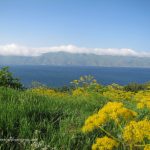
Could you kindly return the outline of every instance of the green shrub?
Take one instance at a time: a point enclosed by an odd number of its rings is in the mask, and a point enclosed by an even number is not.
[[[0,86],[3,87],[7,87],[17,89],[23,89],[23,85],[21,83],[18,78],[14,78],[12,74],[9,70],[9,67],[3,67],[0,71]]]
[[[129,85],[124,86],[124,90],[126,91],[137,92],[141,90],[145,90],[146,88],[145,84],[131,83],[127,84]]]

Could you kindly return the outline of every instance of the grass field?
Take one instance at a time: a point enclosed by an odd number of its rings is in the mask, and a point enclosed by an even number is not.
[[[1,142],[0,140],[1,149],[24,150],[24,149],[41,150],[51,149],[62,150],[78,150],[99,149],[106,150],[113,149],[124,150],[122,149],[148,150],[150,142],[150,110],[149,103],[150,93],[149,89],[136,92],[125,91],[119,87],[113,86],[101,87],[96,84],[96,88],[92,86],[84,87],[77,87],[69,91],[57,91],[50,89],[37,88],[20,91],[8,88],[0,87],[0,134]],[[125,130],[132,121],[139,122],[144,120],[148,122],[141,127],[140,131],[138,131],[136,124],[132,126],[132,130],[128,128],[128,132],[133,132],[132,137],[128,137],[122,136],[126,133]],[[105,143],[106,145],[99,143],[95,143],[97,138],[107,137],[116,141],[118,143],[111,147],[111,142],[104,138],[102,143]],[[107,117],[103,123],[97,122],[102,116],[107,113]],[[120,109],[118,105],[123,104],[123,108],[121,105],[121,110],[125,110],[121,113],[116,109]],[[110,102],[110,109],[106,111],[107,105]],[[91,117],[85,122],[85,121],[90,115]],[[111,106],[115,103],[114,107],[112,109]],[[110,148],[105,146],[110,144]],[[114,111],[118,111],[119,115]],[[93,114],[98,118],[94,118]],[[136,115],[130,112],[133,111]],[[143,131],[146,127],[146,132]],[[114,116],[110,115],[114,113]],[[121,126],[121,129],[118,127]],[[6,139],[8,140],[1,140]]]

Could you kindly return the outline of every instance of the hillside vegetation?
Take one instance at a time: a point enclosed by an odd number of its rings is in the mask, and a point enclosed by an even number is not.
[[[72,87],[57,89],[52,89],[42,86],[34,87],[30,89],[15,89],[8,87],[1,86],[0,91],[0,149],[23,150],[44,150],[48,149],[53,150],[86,150],[90,149],[97,150],[150,150],[150,84],[148,83],[140,85],[138,84],[130,84],[124,87],[116,84],[105,86],[98,84],[94,78],[90,76],[86,76],[72,82]]]

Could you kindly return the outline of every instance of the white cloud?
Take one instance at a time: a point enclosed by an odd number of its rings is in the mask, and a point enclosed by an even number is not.
[[[120,49],[114,48],[105,48],[107,49],[101,48],[92,48],[80,47],[73,45],[64,45],[51,47],[47,47],[33,48],[19,45],[15,44],[9,44],[7,45],[0,45],[0,55],[7,56],[9,55],[14,56],[38,56],[44,53],[51,52],[60,52],[60,51],[72,53],[84,53],[88,54],[105,55],[122,56],[128,56],[145,57],[150,57],[150,52],[145,52],[141,51],[141,52],[130,49],[124,48]]]

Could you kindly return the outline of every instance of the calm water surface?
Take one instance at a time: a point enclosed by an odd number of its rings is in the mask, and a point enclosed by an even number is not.
[[[69,84],[72,80],[77,79],[81,76],[84,75],[92,75],[96,78],[98,82],[105,85],[113,83],[117,83],[123,85],[128,83],[131,82],[143,83],[147,81],[150,81],[150,68],[121,68],[101,67],[63,67],[45,66],[11,66],[10,69],[14,74],[17,77],[19,77],[26,87],[30,85],[32,81],[37,81],[52,87],[57,87],[65,85],[69,85]]]

